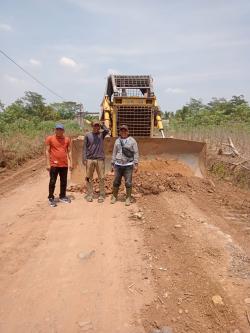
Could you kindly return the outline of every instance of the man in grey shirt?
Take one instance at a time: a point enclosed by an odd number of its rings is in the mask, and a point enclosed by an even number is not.
[[[138,168],[138,160],[139,158],[137,142],[133,137],[129,136],[129,128],[125,125],[121,125],[119,132],[119,136],[116,141],[113,149],[112,164],[112,168],[115,172],[115,176],[113,184],[113,193],[111,203],[114,204],[117,200],[118,193],[121,182],[123,176],[125,180],[126,194],[126,200],[125,205],[129,206],[131,202],[132,186],[132,179],[133,171],[137,172]]]
[[[96,170],[99,180],[99,195],[98,202],[103,202],[105,197],[104,181],[105,173],[105,166],[104,159],[105,161],[104,150],[104,140],[105,136],[109,133],[109,129],[103,124],[101,125],[99,121],[93,121],[92,124],[92,132],[90,132],[85,135],[83,147],[83,163],[86,167],[86,182],[87,192],[86,199],[89,203],[93,201],[93,179],[94,171]],[[100,131],[101,127],[103,130],[102,132]]]

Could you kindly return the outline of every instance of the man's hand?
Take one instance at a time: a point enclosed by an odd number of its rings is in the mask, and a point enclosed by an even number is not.
[[[71,170],[72,172],[73,168],[70,164],[69,169],[70,172]]]
[[[137,173],[138,171],[138,164],[135,164],[134,167],[134,172]]]
[[[50,165],[47,165],[46,169],[49,173],[50,169]]]
[[[86,166],[87,165],[87,161],[85,160],[83,160],[83,165]]]
[[[113,174],[114,170],[114,164],[111,164],[111,171]]]

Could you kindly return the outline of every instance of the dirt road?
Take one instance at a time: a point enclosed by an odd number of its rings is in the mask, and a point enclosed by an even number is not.
[[[245,333],[250,332],[247,316],[250,312],[250,245],[250,203],[248,194],[234,189],[221,183],[213,191],[201,182],[195,187],[191,181],[184,189],[176,186],[158,195],[149,195],[138,199],[137,203],[126,209],[121,201],[111,207],[108,200],[102,204],[85,202],[81,193],[73,193],[71,205],[61,204],[51,209],[46,202],[48,176],[45,171],[37,172],[34,178],[25,178],[25,183],[18,185],[0,198],[0,294],[0,332],[9,333],[56,333],[86,332],[101,333],[148,333],[163,326],[170,326],[174,333],[190,332],[203,333]]]
[[[45,200],[46,196],[48,177],[46,173],[42,172],[39,177],[30,179],[0,200],[1,222],[0,251],[0,295],[0,331],[5,333],[52,332],[79,332],[88,330],[92,332],[144,332],[140,320],[139,312],[145,301],[149,302],[152,297],[148,281],[144,281],[140,275],[144,265],[137,250],[141,247],[141,237],[136,230],[127,226],[128,212],[122,202],[113,207],[107,202],[103,204],[87,204],[83,199],[82,195],[76,193],[70,205],[62,204],[55,208],[50,208]],[[133,290],[133,285],[144,290],[143,295]]]

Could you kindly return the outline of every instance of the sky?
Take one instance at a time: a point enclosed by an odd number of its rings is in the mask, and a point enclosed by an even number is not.
[[[151,74],[154,80],[154,89],[162,111],[174,111],[180,108],[192,98],[200,98],[206,103],[213,97],[231,98],[231,96],[243,94],[249,102],[250,95],[250,0],[242,0],[114,0],[0,0],[0,49],[6,53],[29,72],[64,99],[82,103],[88,112],[99,112],[105,88],[107,76],[113,74],[141,75]],[[34,91],[43,95],[47,103],[60,101],[60,99],[35,82],[0,53],[0,100],[6,105],[23,96],[25,91]]]

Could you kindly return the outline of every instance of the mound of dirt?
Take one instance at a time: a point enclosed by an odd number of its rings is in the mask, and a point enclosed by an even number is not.
[[[156,195],[162,192],[167,191],[184,192],[202,190],[210,192],[214,192],[214,184],[210,181],[192,176],[192,170],[180,162],[171,160],[166,161],[164,160],[145,160],[140,163],[140,167],[138,173],[135,173],[133,177],[133,193],[135,197],[152,194]],[[113,185],[114,174],[110,172],[106,175],[105,180],[106,194],[111,194]],[[68,191],[86,193],[85,183],[80,185],[76,185],[68,187]],[[94,179],[94,190],[97,194],[99,190],[98,179]],[[125,191],[124,182],[121,186],[121,191]]]
[[[145,172],[156,172],[161,174],[164,173],[176,173],[189,177],[193,175],[192,171],[188,166],[184,164],[179,161],[173,160],[165,160],[156,158],[155,160],[144,160],[140,162],[140,171]]]

